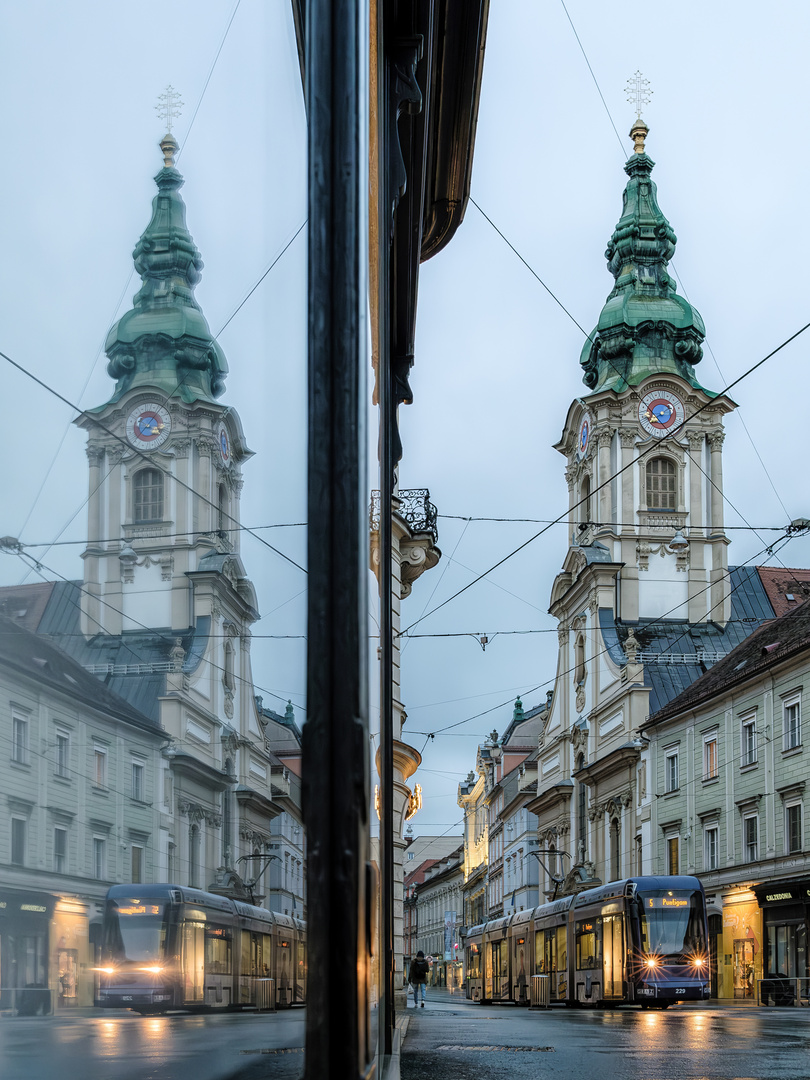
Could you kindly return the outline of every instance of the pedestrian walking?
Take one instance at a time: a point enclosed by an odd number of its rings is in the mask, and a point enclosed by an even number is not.
[[[424,1009],[426,980],[429,969],[429,965],[422,950],[418,950],[416,957],[411,962],[409,970],[409,981],[413,987],[414,997],[414,1007],[418,1007],[419,1003],[418,999],[421,986],[421,1007]]]

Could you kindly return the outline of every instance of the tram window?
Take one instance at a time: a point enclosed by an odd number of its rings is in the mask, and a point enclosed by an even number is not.
[[[577,969],[591,969],[597,967],[601,960],[601,936],[599,932],[602,928],[597,925],[597,919],[589,919],[576,923]]]
[[[205,930],[205,971],[210,974],[231,974],[231,930],[227,927],[207,924]]]
[[[544,931],[538,929],[535,933],[535,974],[545,974],[545,969]]]
[[[557,935],[557,970],[561,972],[565,972],[567,968],[567,928],[564,926],[559,926],[556,931]]]
[[[470,978],[480,978],[480,953],[477,945],[471,945],[467,951],[467,973]]]

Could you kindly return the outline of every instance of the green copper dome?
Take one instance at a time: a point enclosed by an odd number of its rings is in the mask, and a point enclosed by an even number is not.
[[[162,390],[167,397],[178,396],[189,403],[199,399],[213,400],[222,393],[228,368],[224,354],[212,335],[207,322],[194,296],[194,287],[200,279],[203,262],[186,225],[186,207],[178,191],[185,181],[173,164],[177,143],[167,135],[161,143],[166,163],[154,179],[159,190],[153,201],[152,218],[133,251],[134,264],[143,284],[133,299],[133,307],[111,329],[104,347],[108,358],[108,374],[117,381],[111,401],[116,401],[126,392],[141,385]]]
[[[631,133],[636,142],[636,151],[624,167],[629,179],[623,195],[623,212],[610,240],[605,254],[615,285],[602,310],[596,327],[583,349],[580,361],[584,369],[583,381],[593,391],[612,389],[618,391],[638,384],[651,375],[667,373],[678,375],[701,390],[692,366],[701,360],[705,329],[701,316],[689,302],[677,294],[675,282],[668,272],[668,264],[675,251],[676,239],[674,231],[658,206],[656,184],[650,179],[654,163],[644,151],[645,124],[639,122]]]

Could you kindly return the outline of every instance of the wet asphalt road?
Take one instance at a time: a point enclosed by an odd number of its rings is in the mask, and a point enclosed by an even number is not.
[[[507,1006],[480,1007],[435,991],[424,1010],[408,1009],[409,1024],[401,1055],[401,1080],[518,1080],[541,1077],[583,1080],[806,1080],[810,1077],[810,1009],[764,1009],[748,1006],[681,1004],[666,1011],[557,1009],[537,1011]]]
[[[280,1080],[300,1075],[303,1059],[305,1010],[297,1009],[272,1014],[234,1013],[195,1016],[182,1014],[159,1017],[141,1017],[128,1011],[87,1010],[93,1015],[63,1014],[52,1017],[0,1018],[0,1080],[223,1080],[243,1074],[261,1074]]]

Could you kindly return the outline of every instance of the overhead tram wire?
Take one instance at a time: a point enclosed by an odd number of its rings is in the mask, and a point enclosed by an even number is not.
[[[178,151],[178,155],[186,145],[193,125],[234,19],[242,0],[236,0],[235,6],[231,15],[200,94],[182,144]],[[21,536],[34,511],[61,451],[70,428],[69,423],[65,429],[56,451],[39,488],[29,511],[17,534]],[[104,348],[103,343],[97,351],[85,381],[77,397],[80,401],[86,390]],[[113,320],[130,286],[134,272],[134,266],[129,272],[114,309]],[[71,523],[67,522],[65,528]]]
[[[411,734],[425,735],[432,739],[439,735],[477,719],[512,703],[511,698],[478,714],[430,732],[411,730]],[[530,695],[547,686],[553,686],[558,678],[572,674],[576,668],[572,667],[562,672],[555,673],[555,675],[522,694],[521,697]],[[766,553],[770,556],[772,546],[761,550],[749,558],[742,566],[751,565],[755,559]],[[683,603],[678,603],[674,607],[658,616],[657,619],[665,619],[674,612],[683,607]],[[588,663],[592,663],[599,657],[610,653],[607,647],[588,658]],[[714,587],[714,583],[710,583],[702,589],[693,594],[690,598],[697,597],[710,590]],[[685,638],[690,631],[689,627],[669,643],[672,645]],[[729,593],[730,597],[744,583],[740,581]],[[793,537],[787,532],[783,538],[786,545]],[[713,606],[708,613],[710,614],[715,610]]]
[[[566,519],[569,513],[582,505],[628,469],[636,467],[639,461],[654,451],[667,439],[671,439],[681,431],[683,427],[713,403],[713,399],[700,406],[677,426],[669,430],[665,436],[638,454],[636,458],[619,469],[579,501],[509,553],[480,575],[401,631],[400,635],[405,634],[416,625],[461,595],[547,532],[550,528]],[[809,322],[783,341],[720,392],[717,396],[726,395],[734,387],[810,328]]]
[[[601,100],[610,123],[620,145],[620,151],[623,161],[626,151],[625,145],[620,136],[595,74],[564,0],[560,0],[562,6]],[[743,416],[739,413],[739,419],[757,457],[780,505],[788,519],[790,515],[782,499],[746,424]],[[706,345],[718,370],[721,380],[725,381],[725,377],[721,369],[709,340],[706,340]],[[684,297],[689,300],[688,293],[679,274],[674,262],[670,262],[673,271],[681,287]]]
[[[221,509],[209,499],[195,490],[188,484],[173,475],[156,460],[132,445],[125,439],[97,420],[92,421],[106,434],[155,468],[192,495],[219,513]],[[0,357],[5,360],[80,415],[84,415],[85,412],[23,366],[0,350]],[[305,574],[307,570],[293,559],[275,547],[259,535],[246,528],[248,534],[254,536],[260,543]],[[236,519],[226,513],[228,520],[237,525]]]
[[[172,646],[178,634],[174,633],[167,635],[152,627],[147,626],[99,596],[90,594],[83,584],[75,583],[54,569],[43,564],[24,552],[15,552],[21,560],[29,560],[34,569],[44,577],[41,571],[45,570],[63,582],[74,585],[79,592],[90,597],[114,613],[128,620],[140,629],[156,636],[168,646]],[[252,694],[255,689],[283,701],[285,700],[282,696],[245,678],[235,672],[229,673],[235,681],[244,684]],[[124,641],[124,645],[138,663],[147,664],[151,662],[138,653],[131,643]],[[213,670],[225,674],[225,668],[209,659],[203,660]],[[67,597],[69,602],[78,607],[72,597]],[[298,708],[305,713],[307,709],[299,704]],[[94,620],[101,630],[101,624]],[[56,639],[59,635],[51,635]]]

